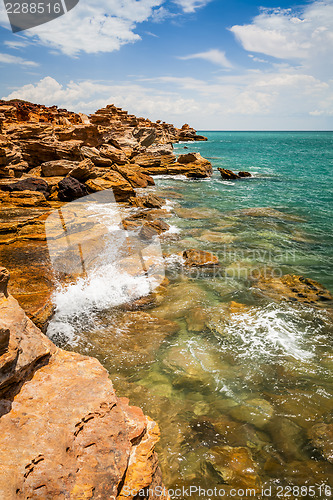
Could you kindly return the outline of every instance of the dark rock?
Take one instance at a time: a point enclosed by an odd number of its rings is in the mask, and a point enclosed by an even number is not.
[[[222,178],[226,180],[232,180],[239,179],[240,177],[239,175],[230,170],[221,168],[218,168],[218,169],[220,173]]]
[[[32,178],[27,178],[11,184],[2,185],[1,188],[3,191],[7,191],[11,192],[16,191],[36,191],[40,192],[47,198],[49,195],[49,188],[48,183],[43,179],[30,177]]]
[[[69,176],[63,179],[59,183],[59,189],[58,196],[60,201],[65,201],[69,202],[87,195],[88,194],[86,186],[74,178]]]
[[[238,171],[238,176],[241,177],[252,177],[252,176],[249,172],[243,171],[239,172]]]

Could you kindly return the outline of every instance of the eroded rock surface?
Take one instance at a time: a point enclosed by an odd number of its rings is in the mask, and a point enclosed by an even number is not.
[[[97,360],[59,349],[27,318],[15,299],[7,293],[8,273],[1,267],[0,279],[0,497],[8,499],[55,499],[124,498],[123,491],[134,490],[138,491],[151,485],[162,486],[161,475],[154,447],[159,438],[159,430],[157,424],[144,415],[139,408],[129,406],[128,400],[116,396],[107,372]]]

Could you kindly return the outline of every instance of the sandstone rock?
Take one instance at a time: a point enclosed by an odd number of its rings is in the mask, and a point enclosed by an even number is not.
[[[201,162],[205,161],[203,157],[202,157],[200,153],[187,153],[185,154],[179,155],[177,161],[178,163],[185,164],[197,162]]]
[[[127,180],[128,180],[132,187],[137,188],[144,188],[148,186],[155,185],[153,178],[146,174],[138,165],[132,164],[127,164],[122,166],[116,165],[112,165],[112,169],[116,171],[120,174]]]
[[[96,148],[92,147],[82,146],[81,149],[81,155],[86,159],[90,159],[94,164],[95,165],[99,167],[108,167],[112,166],[113,162],[111,159],[104,157],[106,156],[101,156],[100,151]]]
[[[94,169],[95,169],[95,165],[94,164],[90,159],[86,159],[81,162],[69,172],[69,176],[74,178],[83,183],[89,179],[90,178],[95,178],[97,175]]]
[[[210,452],[211,458],[208,459],[208,463],[212,466],[225,483],[238,488],[252,488],[259,492],[261,484],[256,465],[253,460],[249,448],[241,447],[219,446],[221,447],[214,447]]]
[[[218,257],[211,253],[211,252],[193,249],[185,250],[182,254],[183,259],[184,257],[184,262],[185,266],[190,266],[188,267],[196,266],[200,267],[205,266],[214,266],[219,264]]]
[[[67,160],[57,160],[53,161],[49,161],[41,164],[42,175],[46,177],[50,177],[65,176],[70,173],[71,170],[78,166],[78,162]]]
[[[238,171],[238,176],[242,178],[243,177],[252,177],[252,175],[248,172],[244,171],[240,171],[239,173]]]
[[[0,193],[0,202],[5,205],[11,206],[22,207],[37,207],[39,206],[44,207],[48,207],[49,205],[44,195],[37,191],[18,191],[20,192],[4,193]]]
[[[58,185],[59,189],[58,194],[59,200],[69,202],[84,196],[88,194],[86,186],[78,181],[78,180],[74,178],[69,176],[60,181]]]
[[[86,182],[87,187],[93,192],[101,191],[107,189],[112,189],[116,201],[126,201],[132,197],[135,196],[135,192],[130,183],[119,174],[120,173],[113,171],[108,172],[110,173],[104,174],[102,178],[91,179]]]
[[[162,208],[166,201],[156,195],[150,194],[146,196],[138,196],[128,201],[134,206],[144,208]]]
[[[127,488],[138,491],[151,485],[163,487],[154,447],[160,435],[157,424],[143,415],[141,409],[128,406],[128,399],[117,399],[107,372],[97,360],[58,349],[27,318],[15,299],[2,293],[0,297],[0,398],[1,415],[0,422],[0,498],[38,499],[65,498],[79,499],[88,498],[113,498],[126,496]],[[0,287],[4,291],[8,275],[4,270],[0,270]]]
[[[48,183],[44,180],[40,178],[29,177],[23,180],[5,185],[1,186],[0,187],[3,191],[13,192],[20,191],[36,191],[41,193],[47,198],[49,194],[49,188]]]
[[[230,410],[230,415],[234,418],[240,421],[250,423],[259,429],[265,426],[269,421],[272,417],[274,412],[272,405],[264,399],[254,398],[246,400],[243,404],[236,406]]]
[[[118,165],[124,165],[128,163],[128,159],[125,153],[120,149],[115,147],[110,144],[103,144],[99,149],[99,154],[103,157],[110,159],[112,162],[117,164]]]
[[[304,222],[304,219],[296,215],[285,213],[270,207],[252,207],[254,208],[243,209],[238,212],[234,212],[236,216],[236,214],[242,216],[246,216],[264,218],[274,218],[286,221],[297,222]]]

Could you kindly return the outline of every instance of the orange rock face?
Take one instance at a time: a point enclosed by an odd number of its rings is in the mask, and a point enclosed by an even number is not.
[[[128,406],[128,400],[120,399],[116,396],[107,372],[97,360],[59,349],[27,318],[15,299],[6,293],[8,273],[1,267],[0,277],[0,498],[36,499],[61,498],[81,499],[98,498],[123,498],[122,491],[129,489],[138,491],[153,484],[163,486],[154,447],[159,438],[159,432],[157,424],[145,416],[140,409]]]

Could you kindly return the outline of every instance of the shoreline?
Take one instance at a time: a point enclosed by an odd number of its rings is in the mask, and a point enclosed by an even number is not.
[[[121,218],[121,222],[125,229],[134,230],[134,232],[140,231],[141,235],[146,242],[160,234],[168,234],[168,217],[164,218],[165,212],[163,214],[163,201],[155,194],[150,193],[150,188],[148,190],[149,194],[145,197],[143,188],[139,195],[133,198],[129,197],[131,201],[129,206],[132,213]],[[284,297],[287,301],[290,300],[291,308],[294,300],[306,306],[307,302],[314,302],[320,304],[320,297],[324,297],[327,292],[320,284],[303,277],[289,274],[282,278],[277,276],[275,280],[271,277],[262,279],[262,276],[253,276],[255,285],[264,296],[269,297],[278,302],[278,298]],[[192,271],[195,273],[200,272],[204,275],[208,272],[207,277],[211,276],[211,272],[217,270],[220,263],[213,259],[217,256],[212,252],[203,251],[198,248],[192,248],[189,246],[179,255],[186,274]],[[151,312],[150,308],[154,301],[152,296],[147,295],[134,304],[134,309],[127,312],[128,318],[132,318],[133,323],[141,321],[141,327],[143,332],[145,323],[151,321],[149,313]],[[175,326],[172,322],[172,318],[164,318],[162,314],[162,319],[156,319],[154,323],[154,328],[158,333],[161,329],[172,337],[175,333]],[[271,217],[279,218],[286,214],[270,208],[266,208],[266,212],[261,212],[263,208],[256,209],[256,212],[252,212],[245,214],[248,217]],[[244,306],[244,304],[233,301],[230,304],[230,314],[241,314],[245,311],[239,306]],[[238,447],[238,453],[242,449],[242,458],[249,464],[253,466],[252,458],[247,449]],[[193,172],[198,173],[202,173],[202,159],[197,165],[189,167],[190,176]],[[158,297],[168,292],[169,283],[162,283],[162,287],[156,294],[158,306]],[[15,242],[22,246],[18,253],[27,251],[26,241],[24,238]],[[212,227],[207,237],[211,239],[217,238],[216,232]],[[40,233],[36,233],[34,240],[39,249],[41,245],[40,240]],[[205,214],[204,208],[198,211],[199,219],[203,216],[207,217],[207,210]],[[162,168],[154,166],[147,167],[146,164],[148,175],[152,173],[150,169]],[[199,314],[199,317],[195,317],[194,323],[203,324]],[[148,189],[151,185],[147,175],[143,178],[147,182]],[[189,211],[183,210],[184,221],[189,214]],[[129,353],[132,349],[135,341],[133,336],[133,343],[129,345]],[[147,157],[143,156],[140,161],[143,162],[147,161]],[[222,455],[226,453],[226,448],[219,451]],[[159,339],[157,334],[155,349],[158,345]],[[57,201],[51,201],[55,203],[54,208],[58,207]],[[203,408],[198,408],[199,416]],[[327,301],[333,300],[327,295]],[[253,481],[258,482],[257,475]],[[164,222],[166,225],[161,224],[158,220]],[[189,292],[191,293],[192,288],[188,287]],[[207,162],[203,167],[207,169]],[[138,172],[142,173],[142,166]],[[215,461],[212,468],[216,468]],[[229,459],[225,456],[226,463]],[[131,179],[133,183],[133,171]],[[142,215],[136,218],[136,214]],[[181,296],[176,300],[182,300]],[[230,449],[227,454],[232,453]],[[164,168],[171,169],[164,165]],[[124,193],[124,189],[122,189],[121,193]],[[185,239],[189,235],[185,234]],[[207,173],[211,170],[205,170]],[[194,162],[198,161],[197,157]],[[151,189],[156,190],[153,186]],[[145,240],[146,236],[149,239]],[[193,291],[196,291],[194,286]],[[188,317],[187,321],[190,321]]]

